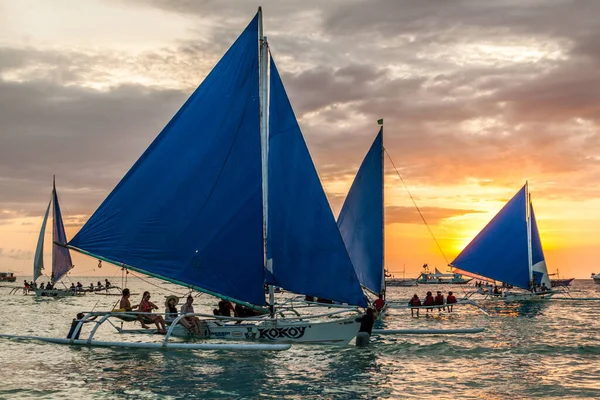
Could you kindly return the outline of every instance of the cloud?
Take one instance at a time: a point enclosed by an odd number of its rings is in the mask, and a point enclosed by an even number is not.
[[[437,207],[420,207],[420,213],[415,207],[393,206],[388,205],[385,209],[386,223],[392,224],[396,223],[405,224],[423,224],[423,218],[430,225],[435,225],[446,219],[476,213],[481,213],[484,211],[468,209],[457,209]]]

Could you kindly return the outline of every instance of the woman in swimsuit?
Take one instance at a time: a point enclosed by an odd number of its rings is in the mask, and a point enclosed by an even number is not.
[[[150,328],[144,323],[143,318],[145,317],[154,322],[157,327],[157,332],[159,333],[166,334],[166,329],[165,322],[162,316],[158,315],[153,315],[147,314],[143,315],[138,313],[138,318],[141,323],[143,328]],[[150,302],[150,293],[147,291],[143,293],[143,297],[138,307],[139,311],[146,313],[151,313],[153,309],[159,309],[154,303]]]

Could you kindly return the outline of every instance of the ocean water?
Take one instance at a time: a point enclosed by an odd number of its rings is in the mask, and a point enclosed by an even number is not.
[[[297,345],[284,352],[177,351],[107,348],[87,348],[0,339],[0,399],[59,399],[68,398],[111,399],[178,399],[182,398],[221,399],[390,399],[402,398],[471,399],[520,399],[543,398],[600,399],[600,301],[571,301],[551,300],[507,305],[484,303],[490,317],[471,307],[458,307],[452,314],[435,312],[414,319],[406,308],[390,310],[382,323],[386,328],[407,329],[485,327],[484,333],[465,335],[412,335],[373,337],[370,347],[311,345]],[[82,311],[111,309],[120,297],[89,294],[81,298],[49,299],[10,293],[10,288],[0,286],[0,333],[12,334],[65,337],[75,313]],[[184,289],[152,279],[132,278],[126,284],[134,293],[131,303],[138,302],[144,289],[152,292],[152,300],[162,309],[165,295],[186,293]],[[429,285],[406,288],[389,288],[388,299],[407,300],[416,292],[422,298],[427,290],[452,290],[461,296],[466,287]],[[95,335],[98,340],[160,341],[159,335],[143,335],[124,337],[107,324]],[[576,280],[572,285],[571,297],[600,297],[600,286],[589,280]],[[210,312],[217,302],[204,294],[195,301],[196,312]],[[87,285],[100,279],[73,277]],[[112,284],[121,285],[120,279],[112,278]]]

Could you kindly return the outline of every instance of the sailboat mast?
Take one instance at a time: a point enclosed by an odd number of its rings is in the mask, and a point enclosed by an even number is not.
[[[258,7],[258,29],[259,51],[259,90],[260,112],[261,157],[262,187],[263,227],[263,253],[265,269],[272,273],[272,263],[267,254],[268,232],[268,167],[269,145],[269,117],[268,113],[269,105],[269,91],[268,68],[269,57],[268,56],[268,43],[263,31],[262,7]],[[269,305],[274,306],[274,291],[272,285],[269,285]]]
[[[52,243],[56,242],[56,225],[54,222],[56,217],[55,213],[56,206],[55,204],[52,208],[53,227],[52,232]],[[52,266],[51,279],[51,283],[54,284],[54,273],[55,269],[56,259],[54,252],[53,246],[52,244],[51,250],[52,248]],[[54,202],[56,198],[55,175],[53,175],[53,182],[52,197],[51,202]]]
[[[381,286],[383,295],[386,291],[385,276],[385,210],[384,189],[385,171],[384,167],[385,161],[384,156],[383,133],[383,121],[382,119],[381,128],[381,169],[382,183],[381,187],[382,195],[382,202],[381,206],[382,214],[382,257],[381,264],[383,269]]]
[[[534,284],[533,283],[532,256],[532,235],[531,231],[532,227],[531,225],[530,204],[530,195],[528,189],[528,183],[526,180],[525,191],[525,202],[526,212],[527,234],[527,241],[528,257],[529,277],[530,285]]]

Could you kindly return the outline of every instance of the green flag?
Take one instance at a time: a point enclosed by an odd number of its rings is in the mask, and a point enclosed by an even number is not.
[[[380,119],[376,122],[380,125],[383,125],[383,119]]]

